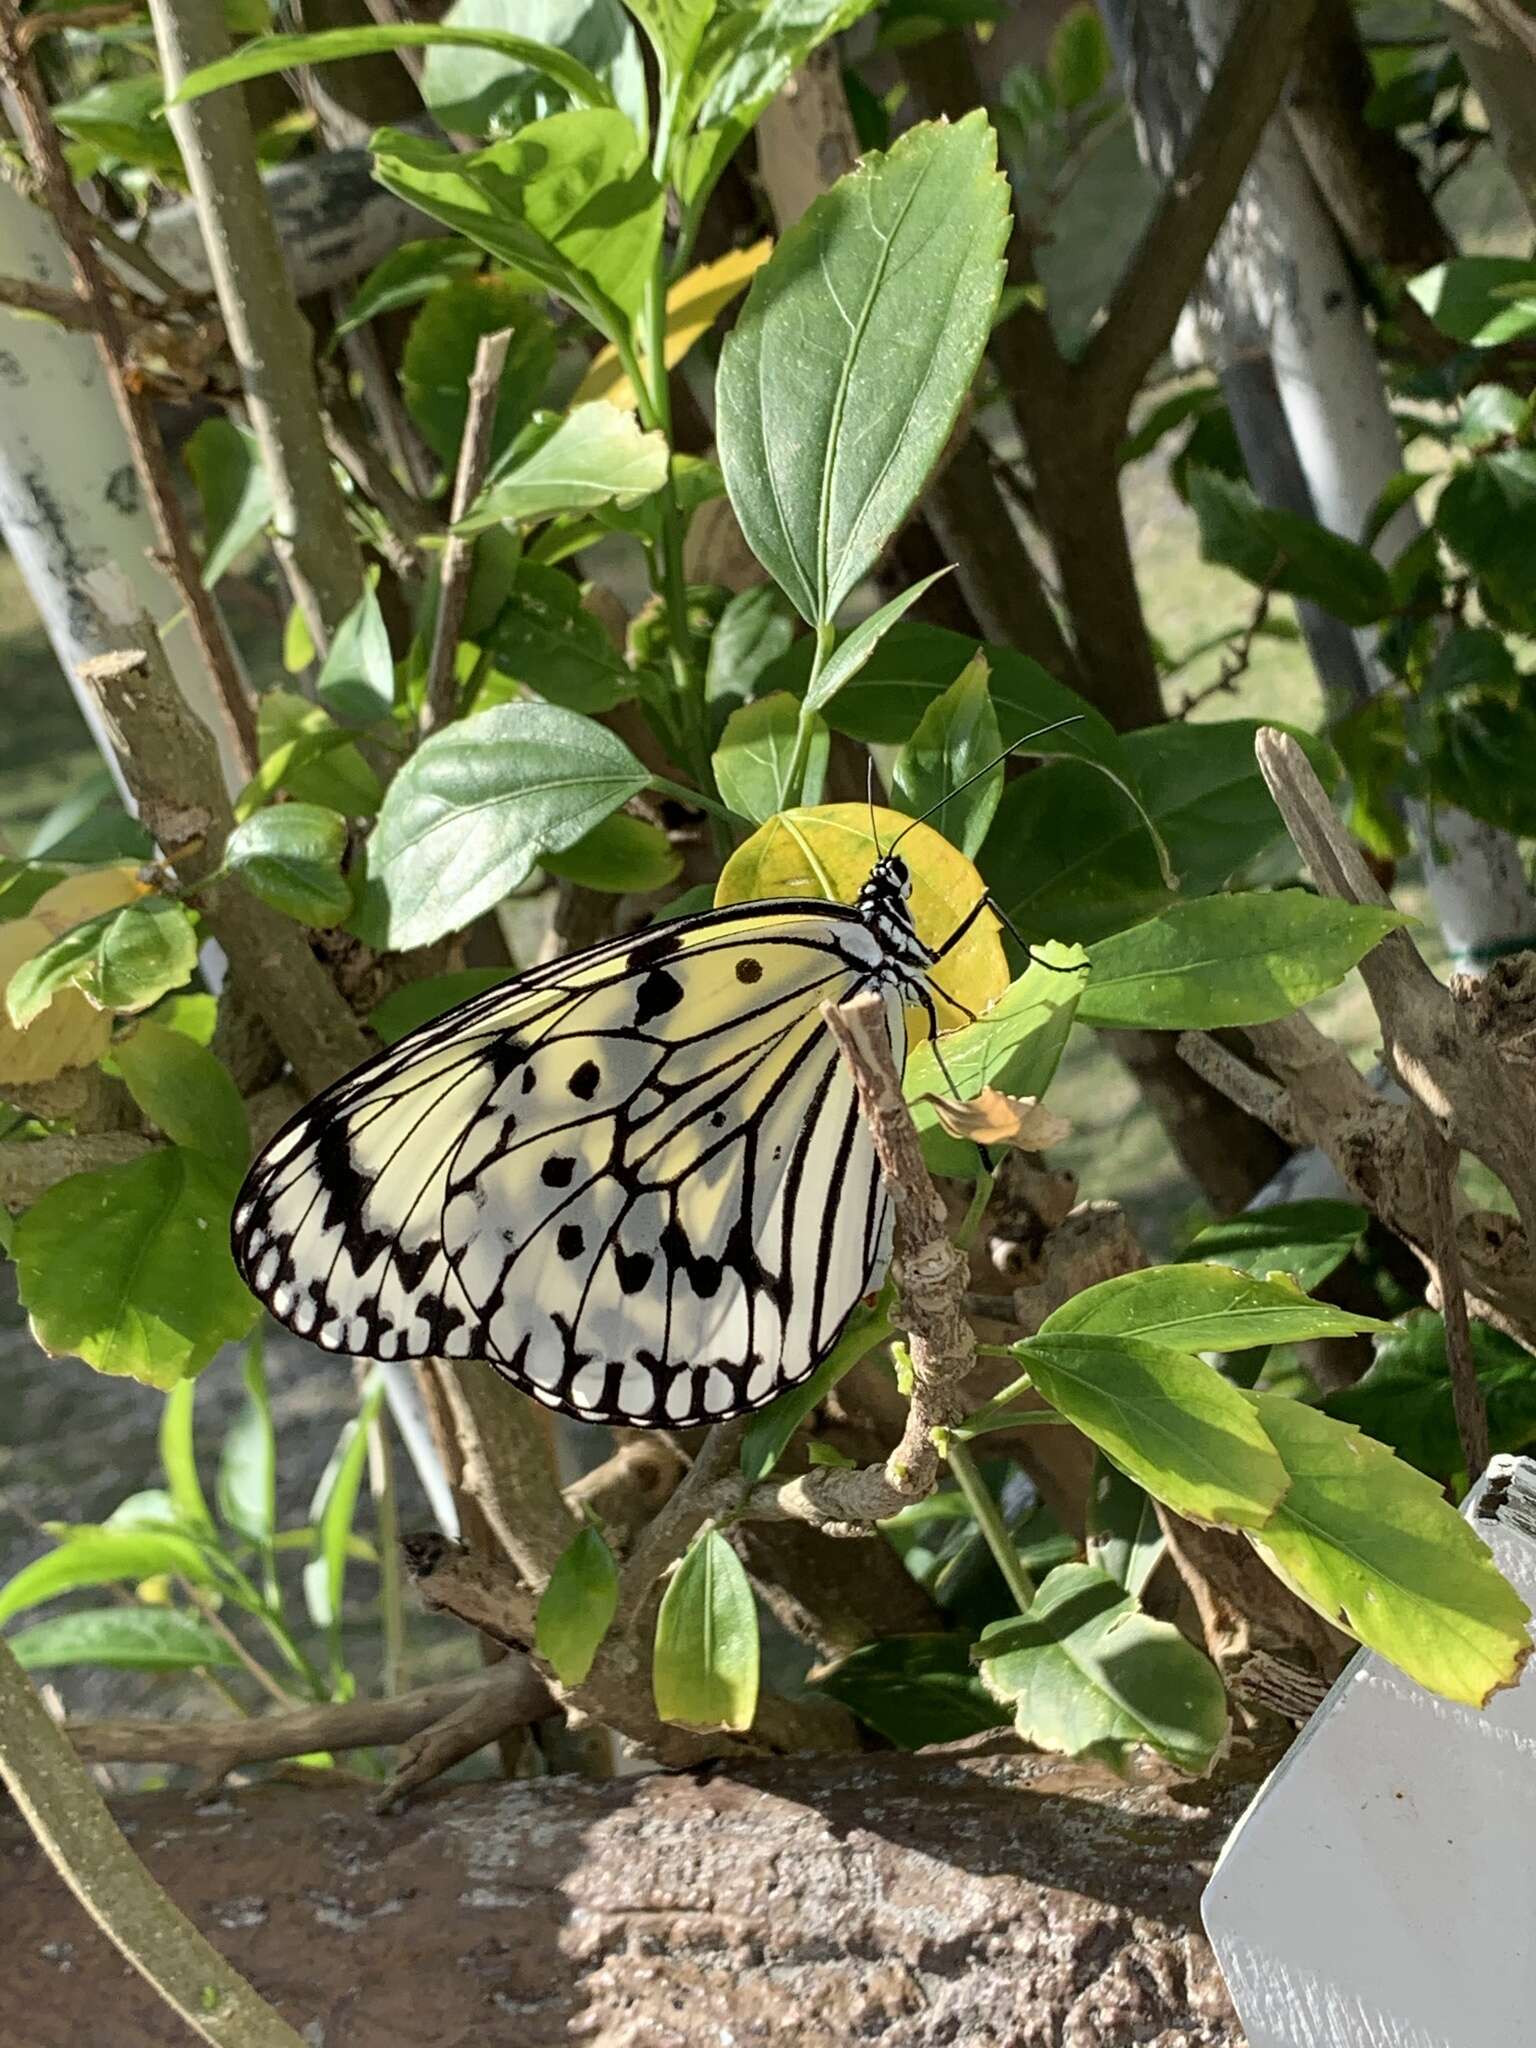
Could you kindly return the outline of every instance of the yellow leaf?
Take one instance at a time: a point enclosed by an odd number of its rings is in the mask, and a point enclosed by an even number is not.
[[[46,949],[76,917],[55,929],[36,915],[0,925],[0,1082],[33,1083],[51,1080],[66,1069],[90,1065],[108,1049],[112,1026],[111,1015],[92,1006],[78,989],[63,989],[25,1030],[17,1030],[11,1023],[3,1002],[4,992],[15,973],[26,962]],[[73,886],[73,881],[47,893],[52,897]]]
[[[733,251],[712,263],[697,267],[673,286],[667,297],[667,320],[664,355],[668,369],[674,368],[712,325],[719,313],[741,293],[772,251],[773,242],[766,238],[749,248]],[[611,344],[594,357],[571,403],[604,400],[622,409],[636,409],[637,396]],[[641,369],[648,371],[648,364],[642,359]]]
[[[716,887],[717,906],[780,896],[853,903],[877,858],[869,806],[857,802],[787,810],[766,822],[729,858]],[[894,811],[876,807],[872,818],[882,847],[888,848],[899,833],[906,832],[901,850],[914,878],[909,908],[919,937],[939,950],[984,894],[985,885],[972,863],[937,832]],[[995,919],[985,912],[935,970],[936,1006],[942,1029],[951,1029],[986,1010],[1008,987],[1008,970]],[[908,1030],[913,1043],[928,1035],[928,1021],[920,1010],[908,1009]]]
[[[964,1102],[935,1094],[925,1094],[917,1099],[932,1104],[941,1126],[953,1137],[982,1145],[1008,1144],[1023,1151],[1042,1151],[1063,1142],[1071,1133],[1070,1121],[1045,1108],[1035,1096],[1018,1097],[988,1086],[973,1099]]]
[[[44,893],[33,907],[32,916],[46,927],[51,938],[58,938],[73,927],[108,910],[122,908],[149,893],[148,885],[140,881],[134,868],[121,866],[100,869],[67,878]]]

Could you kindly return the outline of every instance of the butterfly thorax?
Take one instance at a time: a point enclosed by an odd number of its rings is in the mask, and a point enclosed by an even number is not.
[[[910,911],[911,875],[906,863],[894,854],[886,854],[876,864],[856,899],[855,910],[879,943],[891,982],[903,983],[923,979],[937,956],[916,933]]]

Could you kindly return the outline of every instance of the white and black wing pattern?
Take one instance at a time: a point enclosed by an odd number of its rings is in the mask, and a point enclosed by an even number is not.
[[[685,1426],[763,1405],[812,1372],[889,1263],[891,1206],[847,1073],[818,1009],[879,982],[880,941],[844,908],[775,902],[706,913],[535,971],[458,1007],[327,1089],[276,1136],[253,1167],[234,1209],[233,1251],[247,1282],[283,1324],[330,1349],[383,1360],[436,1355],[485,1359],[542,1402],[586,1419],[646,1426]],[[885,1006],[899,1065],[906,1045],[901,996],[888,989]]]

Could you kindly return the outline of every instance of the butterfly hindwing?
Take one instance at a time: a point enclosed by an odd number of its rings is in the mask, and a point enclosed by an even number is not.
[[[587,1418],[674,1427],[761,1405],[813,1370],[889,1258],[889,1204],[850,1082],[818,1011],[872,981],[880,947],[864,925],[836,906],[754,904],[682,921],[541,969],[458,1007],[327,1090],[273,1140],[250,1175],[235,1212],[235,1255],[253,1288],[288,1327],[331,1348],[367,1357],[467,1356],[486,1359],[543,1401]],[[905,1031],[898,997],[886,1005],[899,1060]]]

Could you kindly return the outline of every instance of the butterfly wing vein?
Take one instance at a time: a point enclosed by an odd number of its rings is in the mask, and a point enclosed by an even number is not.
[[[275,1137],[252,1170],[235,1209],[234,1250],[248,1282],[282,1323],[328,1348],[370,1358],[481,1357],[547,1405],[593,1420],[676,1427],[760,1406],[813,1371],[889,1261],[891,1208],[849,1077],[820,1019],[819,1006],[879,983],[879,941],[849,912],[760,905],[686,921],[546,967],[457,1007],[327,1090]],[[905,1047],[901,1001],[888,991],[885,1006],[899,1063]]]

